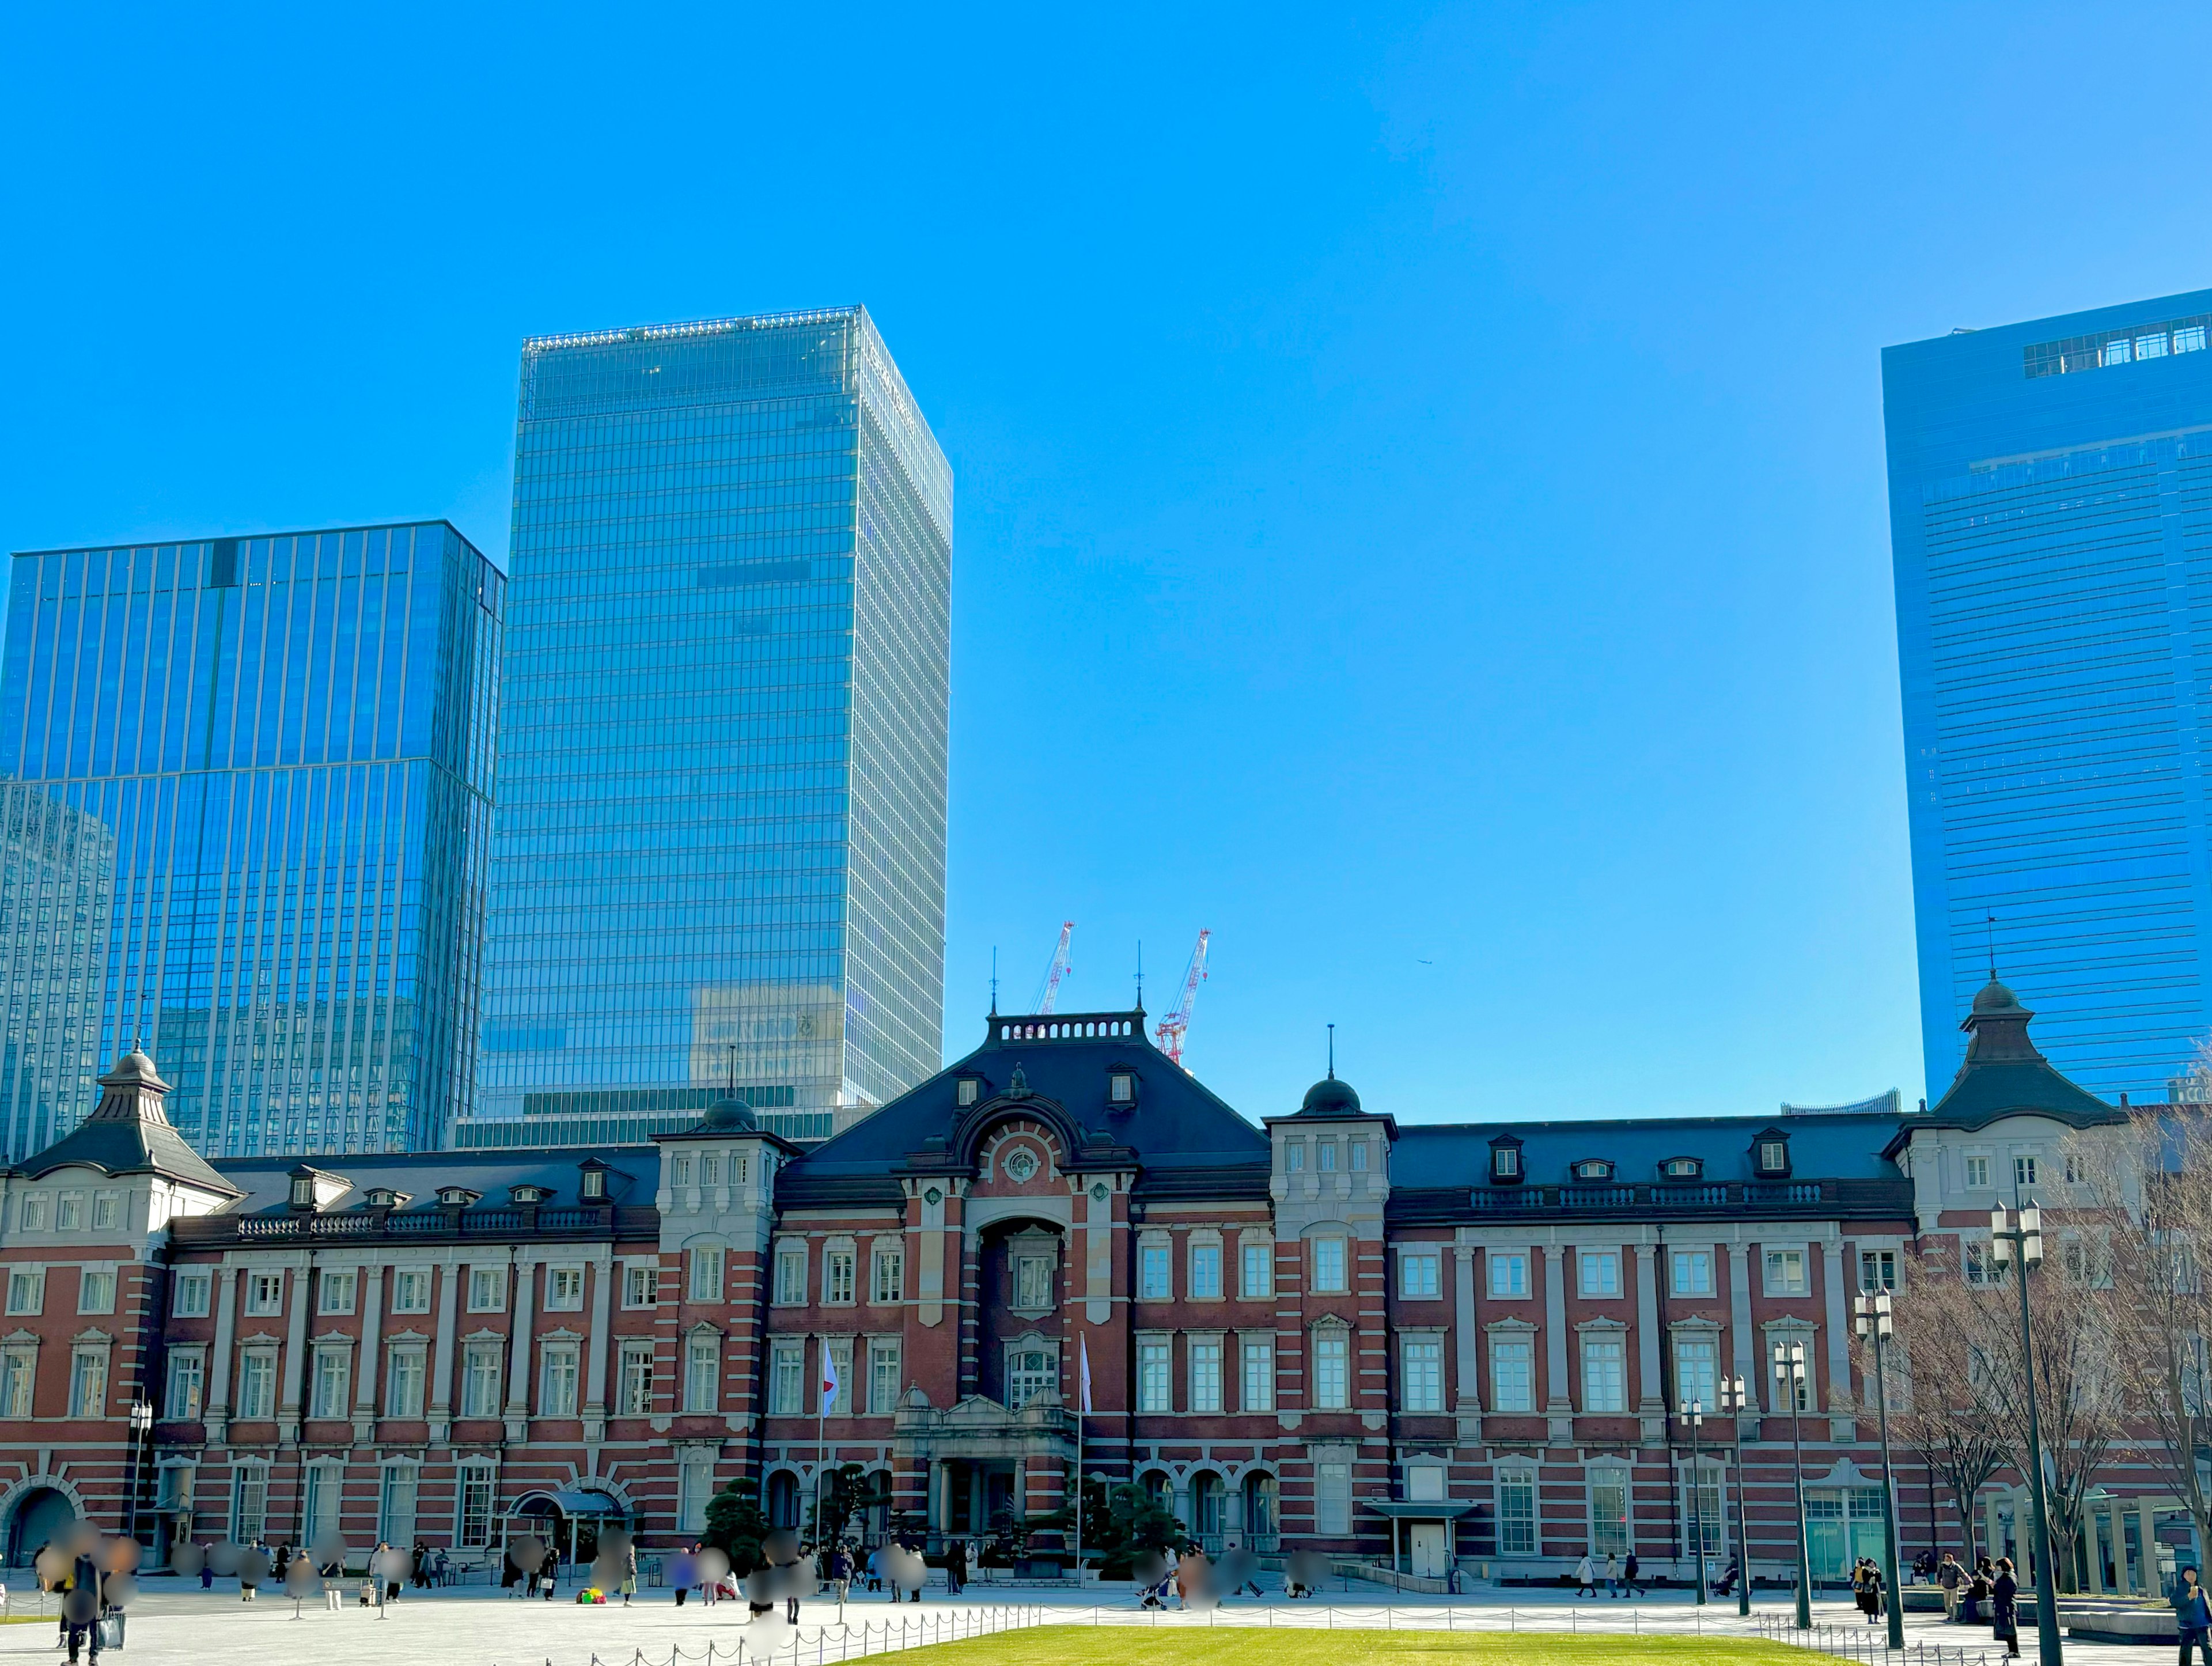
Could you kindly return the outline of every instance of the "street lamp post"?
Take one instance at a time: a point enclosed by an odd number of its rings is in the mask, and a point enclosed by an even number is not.
[[[1860,1338],[1871,1340],[1875,1360],[1885,1506],[1884,1576],[1887,1587],[1887,1618],[1889,1647],[1899,1650],[1905,1648],[1897,1528],[1897,1505],[1893,1475],[1886,1388],[1886,1344],[1893,1333],[1893,1303],[1890,1292],[1886,1289],[1857,1297],[1855,1327]]]
[[[1705,1537],[1699,1492],[1699,1454],[1698,1436],[1703,1420],[1703,1402],[1692,1399],[1681,1407],[1677,1414],[1689,1429],[1692,1455],[1688,1494],[1691,1514],[1696,1525],[1696,1605],[1702,1606],[1707,1604]]]
[[[1723,1378],[1719,1387],[1720,1409],[1728,1415],[1733,1433],[1736,1493],[1736,1531],[1739,1614],[1748,1615],[1751,1611],[1751,1566],[1746,1526],[1745,1481],[1742,1451],[1741,1419],[1751,1409],[1742,1377]]]
[[[2053,1553],[2050,1534],[2034,1377],[2034,1358],[2027,1275],[2044,1260],[2039,1210],[2030,1200],[2014,1214],[2001,1205],[1991,1211],[1991,1262],[2003,1269],[2017,1256],[2022,1368],[2028,1418],[2028,1458],[2033,1511],[2037,1624],[2040,1666],[2063,1666],[2063,1656],[2057,1613],[2057,1564]]]
[[[1775,1381],[1790,1412],[1794,1456],[1793,1474],[1796,1509],[1797,1567],[1796,1622],[1799,1629],[1811,1628],[1809,1550],[1804,1485],[1799,1398],[1807,1383],[1806,1348],[1802,1342],[1775,1343],[1772,1356]]]
[[[135,1540],[142,1479],[143,1444],[154,1422],[154,1408],[145,1401],[137,1400],[129,1406],[128,1417],[131,1434],[130,1462],[128,1468],[128,1488],[125,1536]]]

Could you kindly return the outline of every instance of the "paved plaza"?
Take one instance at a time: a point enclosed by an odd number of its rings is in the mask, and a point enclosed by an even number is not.
[[[1377,1629],[1437,1632],[1602,1633],[1656,1637],[1770,1635],[1791,1613],[1786,1598],[1763,1597],[1747,1621],[1730,1601],[1699,1608],[1678,1594],[1632,1602],[1540,1590],[1492,1591],[1452,1600],[1355,1586],[1291,1602],[1275,1594],[1196,1612],[1141,1610],[1126,1586],[1092,1591],[974,1587],[958,1599],[932,1590],[919,1606],[863,1597],[839,1609],[829,1601],[806,1602],[799,1627],[753,1631],[743,1602],[678,1608],[669,1590],[645,1592],[628,1608],[516,1598],[479,1586],[411,1593],[385,1610],[301,1605],[267,1594],[246,1605],[231,1581],[210,1591],[167,1590],[155,1578],[132,1607],[120,1666],[578,1666],[729,1661],[789,1661],[797,1665],[863,1658],[930,1642],[1040,1624]],[[1933,1615],[1907,1614],[1908,1666],[1954,1661],[1963,1648],[1965,1666],[2002,1658],[1985,1632],[1947,1626]],[[58,1658],[52,1623],[0,1626],[0,1666]],[[1845,1602],[1820,1602],[1814,1608],[1823,1639],[1869,1645],[1879,1662],[1881,1633]],[[2067,1656],[2081,1666],[2148,1666],[2168,1649],[2069,1642]],[[52,1613],[52,1598],[17,1600],[11,1586],[11,1614]],[[2033,1633],[2022,1642],[2028,1660],[2035,1657]]]

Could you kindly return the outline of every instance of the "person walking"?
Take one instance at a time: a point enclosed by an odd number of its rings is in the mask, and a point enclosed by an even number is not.
[[[2019,1588],[2011,1559],[2003,1557],[1996,1564],[1996,1577],[1992,1584],[1993,1636],[2006,1642],[2008,1657],[2019,1657],[2017,1602]]]
[[[2184,1567],[2170,1602],[2176,1614],[2181,1666],[2188,1666],[2193,1645],[2204,1666],[2212,1666],[2212,1602],[2209,1602],[2197,1567]]]
[[[1586,1553],[1580,1559],[1574,1570],[1577,1596],[1589,1596],[1593,1597],[1597,1594],[1595,1582],[1595,1572],[1591,1556]]]
[[[558,1551],[549,1548],[540,1566],[539,1579],[544,1600],[550,1602],[555,1597],[559,1566]]]
[[[623,1607],[629,1607],[637,1589],[637,1560],[635,1547],[633,1542],[625,1548],[623,1573],[620,1584],[620,1590]]]
[[[1855,1578],[1857,1604],[1869,1625],[1879,1623],[1884,1612],[1884,1582],[1879,1568],[1871,1559],[1862,1559],[1861,1566]]]
[[[1604,1578],[1608,1598],[1618,1598],[1621,1594],[1619,1558],[1615,1553],[1608,1551],[1604,1566]]]
[[[1935,1583],[1940,1588],[1946,1623],[1956,1624],[1959,1620],[1961,1588],[1965,1581],[1966,1572],[1950,1552],[1945,1552],[1935,1573]]]
[[[965,1541],[955,1540],[948,1553],[945,1566],[950,1595],[959,1595],[964,1588],[968,1570],[968,1552]]]

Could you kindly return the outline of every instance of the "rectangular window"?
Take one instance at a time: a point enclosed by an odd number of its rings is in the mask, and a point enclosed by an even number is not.
[[[501,1414],[501,1349],[496,1343],[471,1344],[465,1353],[461,1415],[471,1418],[493,1418]]]
[[[1193,1413],[1218,1413],[1223,1410],[1222,1344],[1215,1341],[1191,1341],[1187,1347],[1189,1380],[1188,1410]]]
[[[1363,1140],[1353,1140],[1348,1144],[1349,1166],[1352,1170],[1357,1172],[1368,1170],[1370,1158],[1370,1147],[1368,1142]]]
[[[705,1456],[685,1456],[679,1468],[678,1513],[680,1532],[695,1535],[705,1530],[707,1505],[714,1492],[712,1459]]]
[[[1441,1503],[1446,1497],[1446,1472],[1443,1467],[1432,1463],[1411,1466],[1405,1470],[1406,1497],[1408,1501],[1421,1503]]]
[[[2207,341],[2207,328],[2203,324],[2177,328],[2171,332],[2172,352],[2178,354],[2204,350]]]
[[[804,1306],[807,1299],[807,1251],[805,1244],[787,1243],[779,1247],[776,1256],[775,1301],[780,1305]]]
[[[547,1311],[579,1311],[582,1309],[584,1289],[584,1272],[580,1267],[556,1267],[546,1269],[545,1306]]]
[[[649,1263],[627,1263],[623,1272],[623,1306],[632,1309],[650,1308],[657,1304],[658,1267]]]
[[[1022,1255],[1013,1257],[1014,1307],[1023,1311],[1042,1312],[1055,1306],[1053,1286],[1054,1262],[1049,1256]]]
[[[343,1470],[340,1466],[316,1462],[307,1468],[307,1489],[305,1541],[311,1544],[339,1531]]]
[[[325,1314],[351,1314],[355,1310],[358,1274],[356,1269],[324,1269],[319,1281],[319,1311]]]
[[[247,1314],[259,1317],[282,1314],[283,1304],[284,1275],[281,1273],[253,1273],[247,1277],[246,1310]]]
[[[1987,1189],[1990,1185],[1990,1158],[1985,1155],[1970,1155],[1964,1158],[1965,1184],[1970,1189]]]
[[[204,1357],[197,1350],[179,1350],[172,1351],[167,1362],[167,1386],[164,1416],[173,1420],[198,1420],[204,1408]],[[0,1404],[7,1404],[8,1395],[0,1392]]]
[[[426,1314],[429,1312],[431,1274],[428,1269],[404,1268],[395,1270],[392,1279],[392,1311],[395,1314]]]
[[[698,1304],[719,1304],[722,1297],[722,1250],[718,1246],[693,1247],[688,1253],[688,1300]]]
[[[803,1343],[796,1341],[775,1341],[771,1349],[770,1414],[779,1415],[799,1415],[805,1410]]]
[[[1337,1142],[1332,1139],[1316,1142],[1316,1165],[1318,1170],[1324,1172],[1334,1172],[1337,1168]]]
[[[855,1252],[849,1249],[831,1249],[824,1252],[823,1302],[832,1304],[852,1304],[855,1299]]]
[[[1273,1243],[1247,1242],[1242,1245],[1242,1293],[1245,1299],[1264,1299],[1273,1296],[1272,1262],[1273,1258]]]
[[[1295,1172],[1301,1171],[1305,1168],[1305,1146],[1302,1140],[1293,1140],[1286,1142],[1284,1153],[1286,1171]]]
[[[720,1154],[715,1152],[702,1153],[700,1159],[700,1177],[702,1185],[711,1187],[720,1185],[721,1165]]]
[[[671,1166],[671,1180],[673,1186],[687,1186],[692,1183],[693,1164],[690,1153],[678,1152],[673,1156]]]
[[[653,1408],[653,1353],[650,1345],[624,1345],[621,1356],[617,1403],[619,1414],[635,1417],[650,1415]]]
[[[1490,1292],[1493,1297],[1525,1298],[1529,1293],[1528,1256],[1524,1252],[1504,1252],[1492,1250],[1486,1255]]]
[[[1533,1472],[1511,1471],[1502,1476],[1498,1483],[1498,1544],[1499,1554],[1505,1556],[1533,1556],[1538,1554],[1535,1480]]]
[[[1341,1410],[1348,1408],[1348,1336],[1343,1329],[1333,1328],[1315,1332],[1313,1341],[1314,1365],[1314,1407],[1324,1410]]]
[[[160,1467],[155,1507],[167,1511],[187,1511],[191,1508],[196,1493],[197,1465],[191,1463],[169,1462]]]
[[[1010,1410],[1019,1411],[1040,1394],[1058,1385],[1057,1357],[1052,1350],[1042,1348],[1016,1348],[1006,1351],[1006,1405]]]
[[[58,1201],[57,1230],[64,1231],[82,1231],[84,1225],[85,1197],[82,1192],[65,1192],[59,1195]]]
[[[1171,1251],[1169,1243],[1142,1243],[1139,1250],[1139,1299],[1150,1301],[1171,1299]]]
[[[84,1314],[112,1314],[115,1307],[116,1274],[112,1269],[88,1269],[81,1274],[79,1312]]]
[[[902,1300],[902,1280],[903,1261],[902,1245],[879,1245],[874,1249],[872,1256],[872,1300],[878,1304],[897,1304]]]
[[[1609,1471],[1595,1474],[1590,1482],[1591,1547],[1593,1555],[1626,1556],[1630,1549],[1627,1478],[1622,1472]]]
[[[1583,1340],[1583,1410],[1586,1414],[1615,1414],[1626,1411],[1625,1344],[1614,1335],[1585,1335]]]
[[[1792,1296],[1808,1294],[1808,1285],[1805,1251],[1799,1249],[1767,1250],[1765,1259],[1765,1293],[1771,1296]]]
[[[1712,1253],[1705,1250],[1674,1250],[1672,1255],[1673,1293],[1679,1296],[1711,1296],[1715,1291]]]
[[[505,1268],[474,1268],[470,1270],[468,1291],[468,1310],[472,1312],[503,1311],[506,1304],[507,1274]]]
[[[1189,1294],[1193,1299],[1210,1300],[1222,1298],[1222,1250],[1218,1243],[1194,1243],[1190,1247]]]
[[[1785,1335],[1778,1339],[1785,1348],[1793,1345],[1802,1345],[1804,1349],[1805,1378],[1795,1383],[1795,1409],[1800,1413],[1812,1410],[1811,1399],[1812,1375],[1814,1369],[1814,1339],[1810,1335]],[[1772,1405],[1778,1412],[1789,1409],[1792,1397],[1788,1387],[1778,1378],[1774,1383]],[[1771,1371],[1771,1346],[1770,1346],[1770,1374]]]
[[[313,1357],[313,1377],[309,1415],[319,1419],[339,1419],[349,1414],[348,1398],[350,1384],[350,1356],[344,1347],[326,1346],[317,1348]]]
[[[1984,1239],[1966,1239],[1961,1241],[1962,1267],[1966,1283],[1973,1287],[1986,1287],[2002,1283],[2003,1268],[1992,1260],[1990,1242]]]
[[[396,1419],[416,1419],[423,1415],[427,1354],[420,1345],[394,1346],[388,1357],[385,1415]]]
[[[1242,1385],[1241,1409],[1247,1412],[1269,1412],[1274,1409],[1274,1352],[1272,1340],[1248,1336],[1241,1341]]]
[[[230,1538],[238,1544],[247,1544],[263,1538],[266,1528],[267,1468],[251,1464],[240,1468],[234,1478]]]
[[[878,1341],[870,1343],[868,1405],[872,1415],[895,1415],[900,1390],[901,1370],[901,1346],[896,1341]]]
[[[1440,1294],[1440,1256],[1432,1253],[1407,1253],[1400,1257],[1401,1285],[1399,1295],[1406,1298],[1437,1298]]]
[[[2019,1188],[2029,1188],[2038,1183],[2038,1159],[2033,1156],[2015,1156],[2014,1162],[2014,1176],[2015,1186]]]
[[[1896,1251],[1867,1250],[1860,1252],[1861,1290],[1869,1293],[1882,1291],[1894,1292],[1899,1286]]]
[[[1586,1298],[1607,1298],[1619,1296],[1621,1292],[1620,1255],[1615,1250],[1595,1250],[1584,1249],[1578,1251],[1577,1256],[1581,1294]]]
[[[575,1343],[563,1341],[544,1343],[542,1355],[539,1414],[547,1417],[570,1417],[576,1414],[580,1358]]]
[[[1316,1293],[1344,1293],[1346,1289],[1346,1242],[1342,1237],[1328,1237],[1313,1239],[1313,1288]]]
[[[1491,1359],[1492,1410],[1501,1413],[1529,1413],[1534,1411],[1533,1342],[1522,1337],[1492,1337],[1490,1350]]]
[[[720,1408],[720,1340],[716,1336],[694,1336],[687,1341],[684,1381],[684,1411],[691,1413],[711,1413]]]
[[[1323,1536],[1343,1536],[1350,1533],[1351,1471],[1348,1462],[1326,1462],[1316,1465],[1316,1532]]]
[[[1167,1414],[1172,1411],[1171,1388],[1171,1345],[1165,1341],[1140,1341],[1138,1346],[1138,1410],[1141,1413]]]
[[[252,1348],[241,1353],[239,1364],[239,1385],[235,1414],[240,1420],[254,1420],[270,1418],[274,1412],[275,1353],[267,1348]]]
[[[93,1225],[95,1230],[112,1229],[118,1225],[120,1219],[120,1194],[111,1190],[104,1190],[94,1194]]]
[[[108,1356],[106,1347],[79,1347],[73,1355],[70,1415],[74,1418],[98,1418],[105,1415]]]
[[[465,1466],[460,1472],[458,1543],[462,1548],[483,1548],[490,1545],[494,1517],[494,1486],[491,1470],[477,1466]]]
[[[0,1351],[0,1415],[13,1420],[28,1420],[33,1414],[36,1349],[30,1345],[15,1345]]]
[[[173,1315],[178,1317],[205,1317],[210,1312],[211,1278],[208,1273],[181,1273],[177,1275],[173,1292]]]
[[[1708,1414],[1718,1410],[1718,1352],[1717,1340],[1705,1336],[1684,1336],[1675,1339],[1675,1386],[1678,1408],[1696,1403]]]
[[[418,1494],[418,1466],[410,1462],[396,1462],[384,1469],[380,1514],[379,1539],[397,1547],[409,1547],[416,1536]]]
[[[19,1229],[27,1231],[46,1230],[50,1199],[43,1194],[33,1194],[23,1196],[19,1207]]]
[[[1402,1344],[1402,1409],[1407,1413],[1439,1412],[1443,1408],[1440,1341],[1434,1338],[1407,1338]]]

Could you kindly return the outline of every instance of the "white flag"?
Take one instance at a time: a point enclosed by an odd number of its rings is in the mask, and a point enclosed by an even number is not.
[[[821,1414],[825,1416],[836,1405],[840,1387],[834,1359],[825,1340],[821,1349],[822,1375],[821,1388]]]
[[[1081,1337],[1079,1342],[1079,1403],[1081,1414],[1087,1415],[1092,1412],[1092,1398],[1091,1378],[1087,1352],[1087,1337]]]

